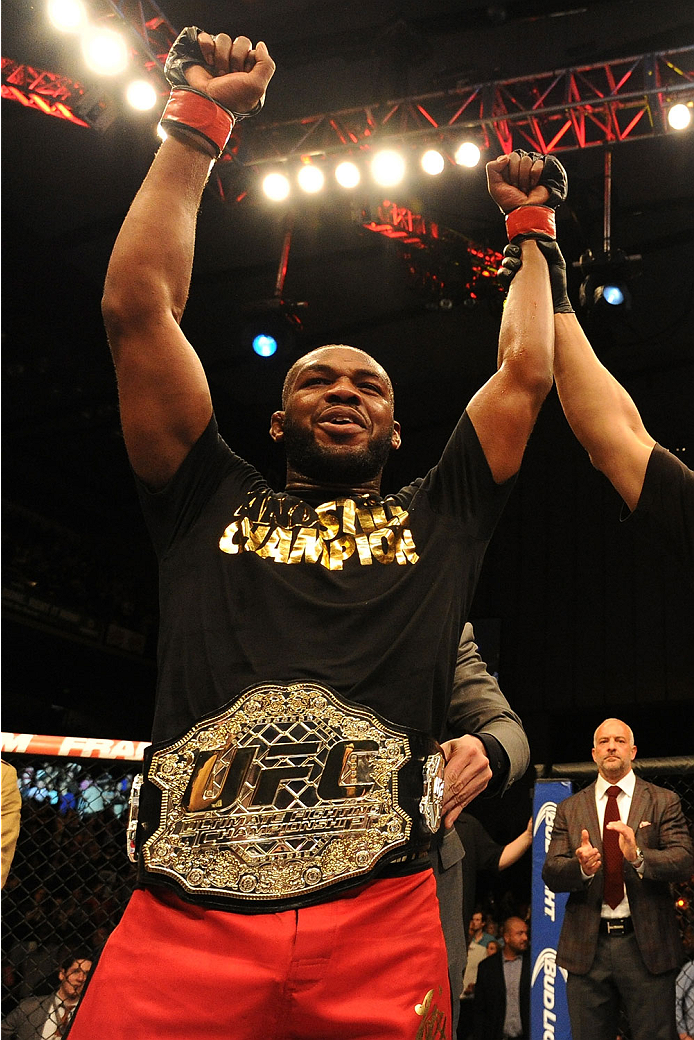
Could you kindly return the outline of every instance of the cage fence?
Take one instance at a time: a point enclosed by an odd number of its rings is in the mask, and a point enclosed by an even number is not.
[[[135,868],[128,858],[125,839],[130,791],[146,742],[137,743],[65,738],[33,738],[39,750],[32,750],[32,741],[24,741],[25,751],[18,751],[17,734],[3,734],[3,758],[16,768],[22,803],[21,826],[12,866],[2,896],[2,998],[3,1038],[15,1035],[8,1024],[15,1020],[27,998],[54,994],[59,986],[59,966],[77,957],[95,960],[122,914],[135,884]],[[635,770],[647,780],[677,792],[691,830],[694,823],[694,759],[636,760]],[[673,905],[689,955],[694,954],[694,878],[673,887]],[[536,768],[539,775],[569,777],[577,790],[593,781],[595,768],[592,763]],[[625,1019],[621,1035],[624,1040],[632,1040]]]

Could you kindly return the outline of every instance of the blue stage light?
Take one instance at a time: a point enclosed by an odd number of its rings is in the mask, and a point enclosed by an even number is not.
[[[605,284],[602,292],[605,302],[613,306],[621,306],[624,302],[625,296],[621,287],[616,284]]]
[[[269,334],[262,333],[255,336],[252,342],[252,346],[255,353],[262,357],[270,357],[275,354],[278,348],[277,340]]]

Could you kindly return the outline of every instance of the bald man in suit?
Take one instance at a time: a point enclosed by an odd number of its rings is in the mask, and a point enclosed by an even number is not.
[[[615,1040],[620,1000],[625,1004],[633,1040],[674,1040],[675,979],[684,954],[676,921],[670,884],[690,878],[694,862],[692,840],[676,794],[636,777],[631,766],[636,753],[632,730],[619,719],[606,719],[596,730],[592,753],[599,775],[594,783],[559,804],[543,872],[544,881],[553,892],[570,892],[557,952],[557,964],[568,970],[567,995],[573,1040]]]

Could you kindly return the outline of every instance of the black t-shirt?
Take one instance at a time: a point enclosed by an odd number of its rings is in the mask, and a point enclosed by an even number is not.
[[[639,528],[650,537],[658,538],[677,559],[690,583],[694,585],[694,473],[675,456],[656,443],[650,456],[639,501],[631,516]]]
[[[371,706],[396,724],[411,726],[440,737],[447,714],[459,637],[469,610],[485,549],[514,482],[495,485],[472,423],[464,413],[438,463],[424,478],[385,498],[374,494],[335,499],[318,493],[310,500],[272,491],[258,472],[230,450],[218,434],[214,418],[165,490],[153,493],[140,486],[141,501],[160,564],[160,608],[159,667],[153,741],[169,740],[187,730],[196,718],[215,710],[254,683],[315,680],[326,683],[350,700]]]

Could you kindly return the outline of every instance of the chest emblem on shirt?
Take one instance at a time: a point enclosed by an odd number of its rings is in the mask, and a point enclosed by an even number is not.
[[[416,563],[419,559],[409,524],[409,513],[390,499],[362,498],[339,498],[313,508],[288,496],[268,493],[251,497],[239,506],[232,521],[226,528],[219,542],[220,551],[233,555],[248,551],[280,564],[318,564],[329,570],[342,570],[345,562],[353,557],[364,567],[373,563],[405,565]]]

